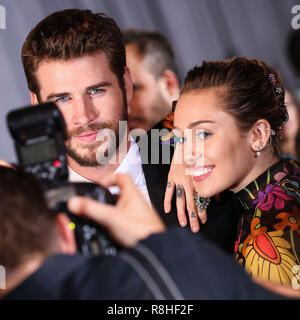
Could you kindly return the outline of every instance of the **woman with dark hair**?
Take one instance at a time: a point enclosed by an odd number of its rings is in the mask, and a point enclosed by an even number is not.
[[[236,259],[252,276],[300,288],[298,273],[300,273],[300,164],[292,159],[280,158],[280,146],[283,128],[288,119],[288,114],[284,101],[285,91],[279,74],[260,60],[241,58],[234,58],[229,60],[210,62],[204,62],[202,66],[197,66],[188,73],[175,109],[173,131],[177,144],[169,176],[165,199],[166,213],[170,208],[170,200],[175,190],[177,197],[177,207],[186,201],[190,222],[197,220],[193,212],[203,213],[209,204],[209,198],[228,190],[233,191],[243,207],[238,228],[234,253]],[[183,163],[174,165],[183,155]],[[179,221],[184,219],[182,211],[178,216]]]

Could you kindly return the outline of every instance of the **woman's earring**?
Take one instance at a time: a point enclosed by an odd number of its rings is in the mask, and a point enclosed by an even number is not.
[[[268,147],[272,145],[272,136],[276,135],[275,134],[275,131],[273,129],[266,129],[269,131],[270,130],[270,135],[269,140],[267,144],[267,148]]]
[[[261,150],[264,148],[261,146],[257,146],[255,150],[256,150],[256,155],[258,158],[261,154]]]

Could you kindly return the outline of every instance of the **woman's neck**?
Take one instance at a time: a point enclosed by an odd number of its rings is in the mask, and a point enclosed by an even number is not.
[[[272,152],[270,151],[269,153],[264,155],[259,158],[250,171],[239,184],[230,189],[231,192],[232,190],[235,194],[241,190],[251,183],[253,181],[262,174],[269,168],[280,160],[278,155],[274,155],[273,150]]]

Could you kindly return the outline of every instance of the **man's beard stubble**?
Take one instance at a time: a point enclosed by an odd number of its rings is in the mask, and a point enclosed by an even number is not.
[[[124,106],[122,114],[119,117],[119,121],[114,123],[115,122],[109,121],[104,122],[97,124],[91,124],[84,127],[80,127],[70,131],[69,130],[67,134],[66,151],[67,155],[69,156],[81,166],[84,167],[96,167],[101,166],[107,163],[114,155],[118,149],[121,143],[126,135],[126,127],[121,132],[120,129],[119,122],[120,121],[127,121],[126,103]],[[97,154],[97,150],[103,142],[97,141],[93,143],[81,147],[81,148],[90,152],[86,155],[82,155],[75,148],[71,146],[72,137],[80,135],[86,133],[96,131],[104,130],[106,129],[110,130],[115,134],[115,139],[111,139],[107,136],[108,142],[108,146],[102,155],[104,155],[103,159],[99,158],[99,154]]]

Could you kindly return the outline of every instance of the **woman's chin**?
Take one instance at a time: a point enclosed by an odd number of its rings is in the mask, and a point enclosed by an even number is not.
[[[215,190],[207,190],[206,188],[206,190],[203,188],[196,187],[195,189],[199,196],[203,198],[208,198],[212,197],[218,193],[213,191]]]

